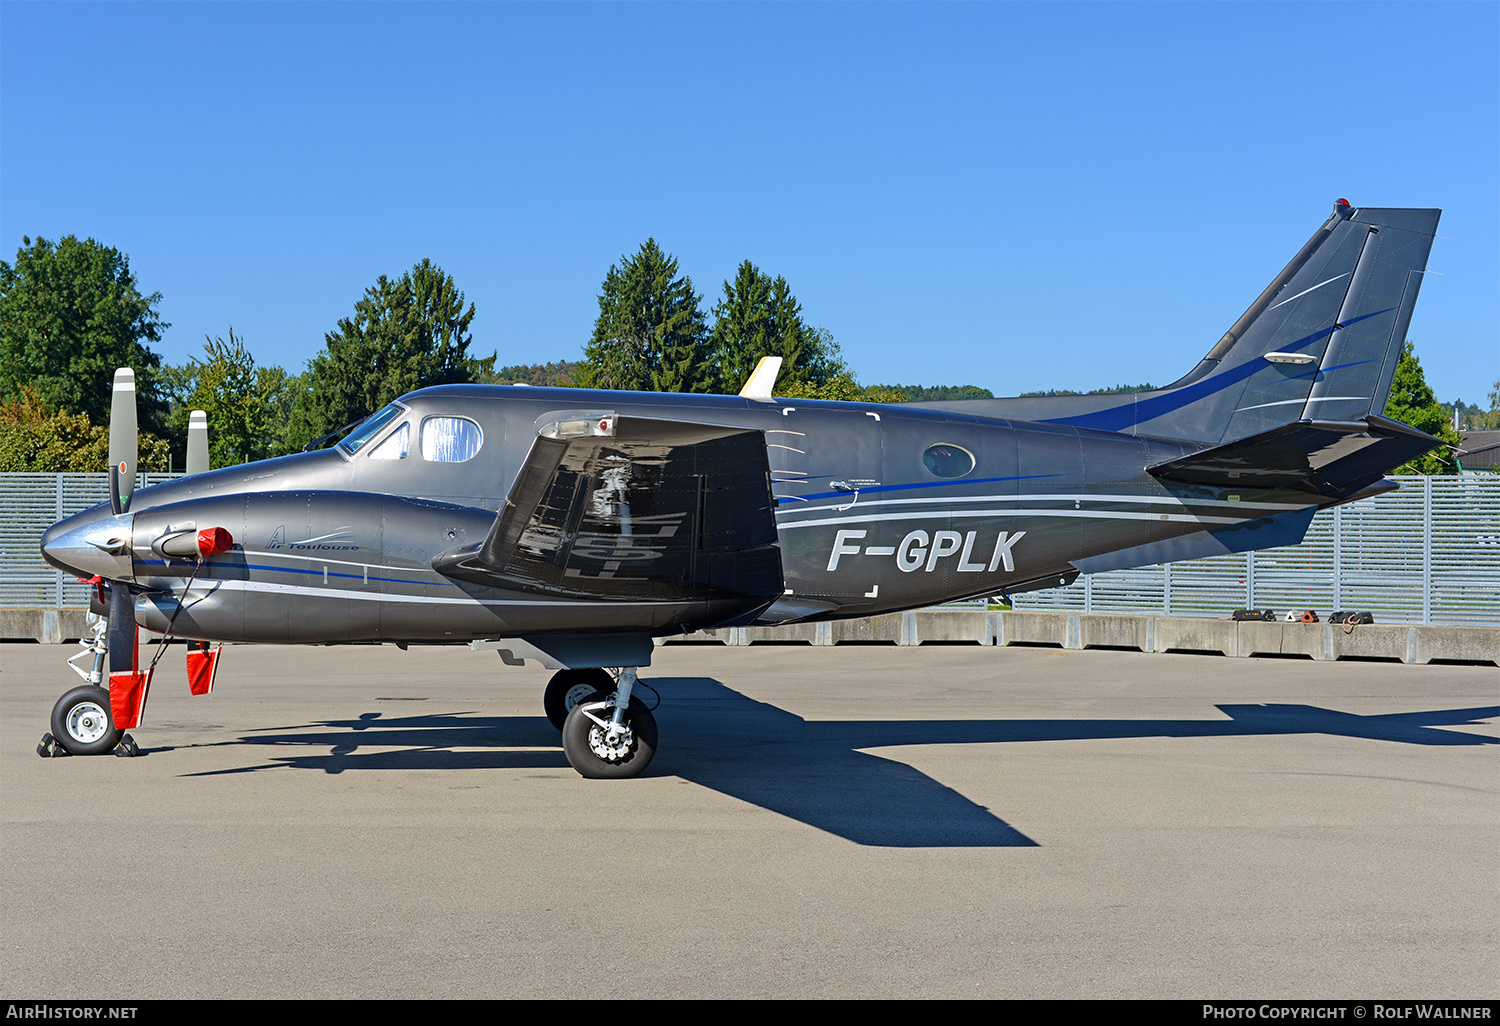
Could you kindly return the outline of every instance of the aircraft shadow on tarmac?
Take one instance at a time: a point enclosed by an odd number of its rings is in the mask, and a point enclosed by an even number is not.
[[[1500,706],[1364,716],[1304,705],[1218,705],[1226,720],[929,720],[809,721],[769,704],[750,699],[710,678],[657,678],[650,682],[667,697],[656,715],[665,735],[680,741],[659,753],[647,776],[674,775],[864,845],[896,847],[1036,846],[1035,842],[985,808],[906,764],[860,750],[915,745],[1177,737],[1231,737],[1318,734],[1422,745],[1467,746],[1500,744],[1500,739],[1441,728],[1476,724],[1500,715]],[[391,717],[372,711],[355,720],[327,721],[244,737],[234,743],[327,752],[278,756],[263,764],[192,775],[219,775],[288,767],[335,773],[360,769],[567,769],[558,736],[543,717],[487,717],[468,713]]]

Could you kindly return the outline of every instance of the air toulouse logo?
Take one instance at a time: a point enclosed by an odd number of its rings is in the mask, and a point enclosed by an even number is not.
[[[346,526],[328,534],[292,542],[285,541],[285,526],[281,525],[274,531],[267,545],[268,551],[285,548],[300,551],[354,551],[360,549],[359,545],[339,543],[348,541],[350,537],[350,528]]]

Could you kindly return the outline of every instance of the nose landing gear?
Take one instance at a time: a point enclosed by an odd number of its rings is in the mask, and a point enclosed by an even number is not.
[[[43,736],[37,750],[39,755],[50,758],[68,755],[99,755],[111,752],[123,757],[132,757],[139,753],[136,743],[115,724],[110,692],[103,685],[108,651],[108,621],[90,614],[91,635],[79,641],[83,650],[67,660],[68,664],[86,683],[68,690],[55,705],[50,719],[51,731]],[[86,670],[77,662],[91,656],[91,668]]]
[[[122,733],[114,724],[111,713],[109,691],[91,684],[73,688],[62,696],[54,707],[51,718],[52,736],[71,755],[95,755],[108,753],[120,743]]]

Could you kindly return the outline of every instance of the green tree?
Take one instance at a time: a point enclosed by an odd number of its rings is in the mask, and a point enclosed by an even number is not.
[[[780,356],[783,360],[777,380],[790,389],[803,383],[822,385],[848,373],[831,334],[808,324],[802,317],[802,308],[782,275],[773,279],[748,260],[742,262],[733,281],[724,281],[724,296],[713,308],[714,323],[709,336],[712,365],[718,376],[717,390],[726,393],[738,392],[763,357]]]
[[[382,274],[356,305],[354,317],[341,319],[336,330],[325,335],[325,348],[312,360],[295,403],[289,440],[296,447],[362,418],[406,392],[433,385],[474,381],[492,371],[496,356],[479,359],[470,356],[470,325],[476,310],[471,302],[465,310],[464,296],[451,277],[426,258],[394,282]]]
[[[109,466],[107,426],[92,424],[87,414],[74,414],[58,409],[41,397],[38,391],[29,384],[21,386],[14,398],[0,402],[0,472],[103,473]],[[165,440],[143,432],[138,439],[138,470],[169,470],[169,448]]]
[[[482,376],[482,383],[503,385],[522,384],[546,387],[573,387],[580,365],[577,361],[558,360],[542,364],[504,366]]]
[[[294,378],[281,367],[258,367],[242,340],[230,328],[229,339],[205,337],[204,359],[192,362],[191,384],[174,407],[171,420],[173,437],[185,436],[190,411],[201,408],[208,418],[211,464],[218,467],[267,458],[285,452],[289,418],[295,395]]]
[[[1425,377],[1411,341],[1407,339],[1395,373],[1385,412],[1386,416],[1404,423],[1441,439],[1450,446],[1457,447],[1460,441],[1450,424],[1447,412],[1437,401]],[[1430,475],[1456,473],[1450,449],[1440,448],[1396,469],[1393,473]]]
[[[132,367],[136,372],[138,415],[143,429],[158,430],[167,411],[155,384],[161,358],[145,344],[159,342],[166,325],[157,314],[161,293],[142,296],[125,254],[90,239],[81,242],[70,234],[55,244],[45,239],[24,237],[14,265],[0,260],[0,399],[18,399],[22,386],[33,385],[38,396],[52,407],[88,416],[94,424],[107,424],[113,374],[116,367]]]
[[[1465,416],[1463,424],[1465,430],[1500,430],[1500,380],[1497,380],[1488,395],[1489,411],[1481,411],[1476,407],[1470,407],[1472,411]]]
[[[578,383],[584,387],[671,392],[708,391],[714,386],[714,376],[704,359],[705,333],[704,317],[690,278],[678,274],[678,260],[662,251],[653,238],[648,239],[636,254],[609,268],[598,298],[599,314],[578,375]]]
[[[991,390],[972,385],[951,386],[893,385],[885,387],[902,391],[906,396],[908,401],[945,401],[995,398]]]
[[[871,386],[861,386],[846,372],[821,383],[804,380],[777,386],[773,393],[778,397],[887,403],[906,402],[907,396],[900,386],[875,385]]]

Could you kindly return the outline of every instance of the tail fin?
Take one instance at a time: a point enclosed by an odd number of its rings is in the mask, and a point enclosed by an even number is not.
[[[1333,214],[1189,375],[1164,389],[1136,394],[1093,397],[1092,411],[1042,419],[1048,423],[1216,443],[1242,439],[1305,420],[1348,422],[1383,413],[1441,211],[1433,209],[1356,209],[1340,199]]]

